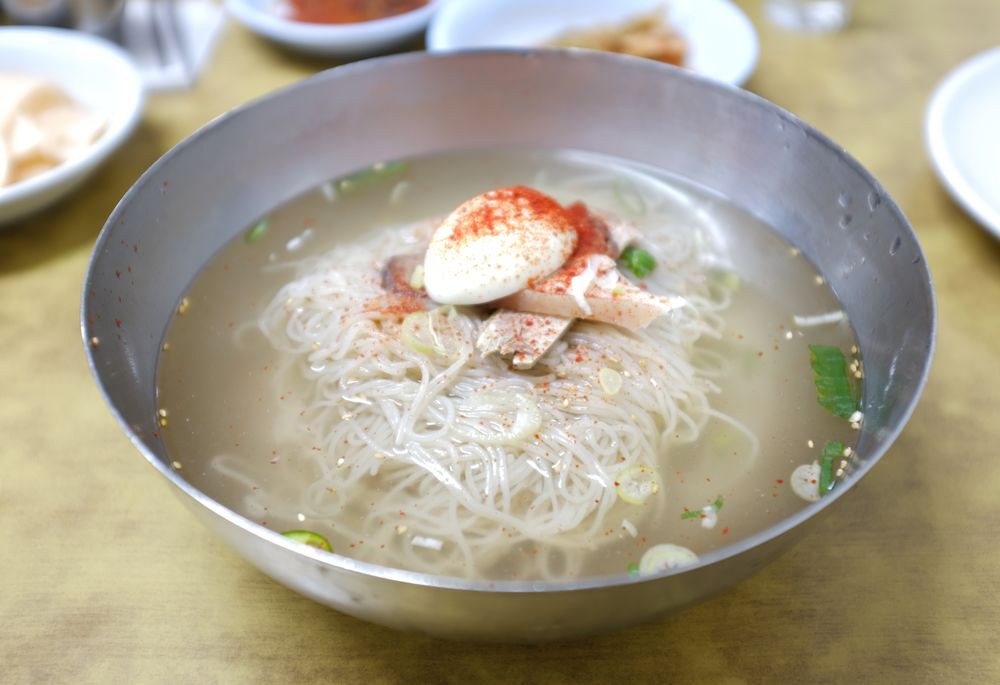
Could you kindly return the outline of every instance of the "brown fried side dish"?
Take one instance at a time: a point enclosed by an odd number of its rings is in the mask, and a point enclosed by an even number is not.
[[[679,66],[684,65],[687,48],[687,41],[674,27],[667,22],[664,11],[660,10],[636,17],[618,25],[605,25],[569,31],[553,39],[548,45],[552,47],[575,47],[613,52],[651,59]]]

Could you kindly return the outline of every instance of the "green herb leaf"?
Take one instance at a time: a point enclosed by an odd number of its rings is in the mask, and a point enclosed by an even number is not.
[[[269,227],[269,221],[265,218],[256,223],[254,226],[249,229],[245,235],[245,242],[248,244],[252,244],[263,238]]]
[[[823,456],[820,467],[819,490],[821,496],[833,489],[835,482],[833,478],[833,466],[835,459],[842,458],[845,448],[844,443],[837,441],[828,441],[825,445],[823,451]]]
[[[637,575],[639,572],[639,567],[637,563],[633,562],[628,564],[627,568],[627,572],[631,575]]]
[[[848,377],[846,359],[842,351],[836,346],[820,345],[809,345],[811,367],[814,373],[814,379],[817,390],[819,404],[831,412],[845,419],[849,418],[860,406],[855,398],[854,388]]]
[[[332,552],[332,547],[327,539],[323,536],[312,531],[304,530],[283,531],[282,535],[298,542],[321,549],[328,552]]]
[[[722,509],[723,505],[723,498],[720,494],[715,501],[713,503],[714,508],[718,511]]]
[[[692,511],[687,511],[682,513],[680,517],[683,520],[691,519],[696,518],[701,518],[702,514],[701,510],[696,510]]]
[[[391,178],[402,174],[408,167],[407,162],[397,161],[390,161],[376,164],[368,168],[336,181],[336,189],[341,193],[348,193],[359,189],[375,182]]]
[[[648,252],[640,248],[630,247],[623,251],[620,258],[631,271],[639,278],[643,278],[654,270],[657,265],[655,258]]]

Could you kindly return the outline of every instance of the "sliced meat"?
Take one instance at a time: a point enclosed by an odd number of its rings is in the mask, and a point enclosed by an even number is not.
[[[382,271],[381,285],[385,293],[372,298],[365,303],[365,311],[375,318],[400,318],[412,312],[425,310],[432,304],[423,288],[417,289],[410,284],[414,271],[418,266],[422,269],[423,253],[395,255],[388,259]]]
[[[393,256],[387,261],[382,273],[382,287],[388,293],[408,297],[427,297],[423,289],[415,289],[411,284],[412,277],[417,267],[423,268],[424,253],[411,253]]]
[[[511,364],[514,368],[522,370],[530,369],[572,325],[574,319],[499,309],[485,323],[476,344],[480,352],[485,356],[497,353],[502,357],[511,359]]]
[[[684,298],[677,296],[656,296],[634,285],[617,270],[614,260],[606,255],[589,255],[583,268],[570,262],[566,268],[546,279],[495,303],[500,308],[567,318],[580,318],[605,322],[633,330],[644,328],[654,320],[684,305]]]
[[[640,231],[632,224],[609,212],[591,210],[591,214],[601,220],[608,245],[608,254],[613,258],[617,259],[626,248],[641,237]]]

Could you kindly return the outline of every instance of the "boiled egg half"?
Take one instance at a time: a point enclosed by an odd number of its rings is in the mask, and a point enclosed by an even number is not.
[[[469,199],[448,215],[432,236],[424,261],[424,282],[427,293],[434,300],[443,304],[468,305],[484,303],[502,298],[524,289],[532,281],[547,276],[561,267],[576,249],[577,233],[565,209],[553,197],[522,185],[488,191]]]

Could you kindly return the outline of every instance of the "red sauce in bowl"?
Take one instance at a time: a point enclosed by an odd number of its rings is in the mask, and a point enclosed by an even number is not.
[[[292,18],[298,21],[312,23],[354,23],[375,20],[409,12],[427,4],[428,0],[289,0],[293,11]]]

